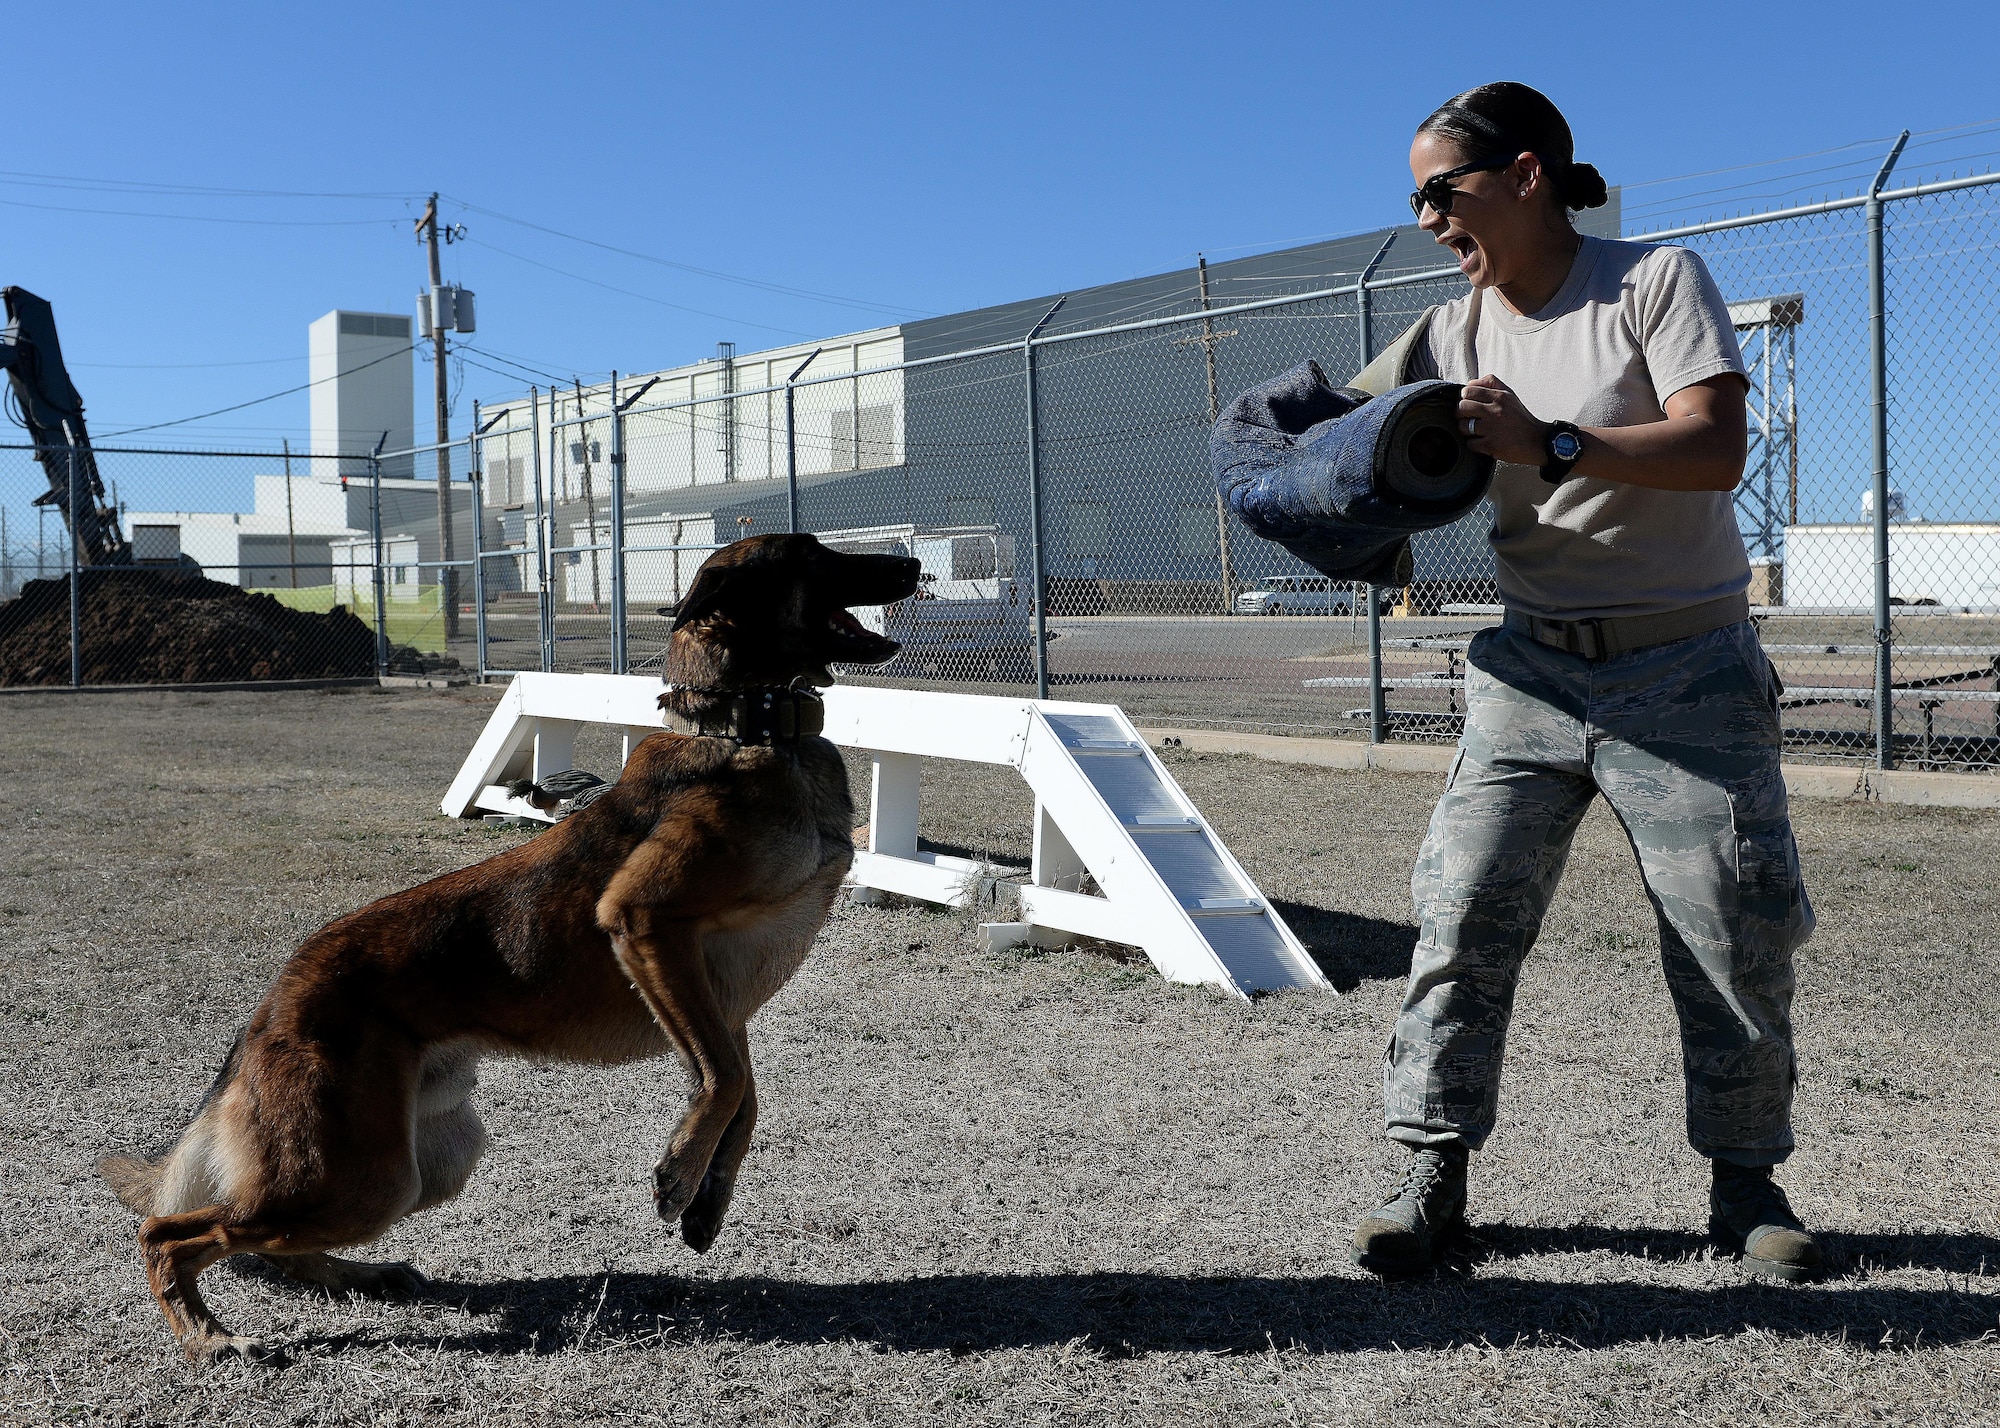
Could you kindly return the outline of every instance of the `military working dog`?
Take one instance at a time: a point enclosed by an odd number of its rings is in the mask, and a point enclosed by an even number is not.
[[[808,535],[770,535],[739,541],[707,559],[676,612],[660,702],[670,728],[639,743],[614,787],[528,843],[345,915],[310,936],[279,971],[193,1120],[162,1157],[107,1156],[98,1166],[125,1205],[145,1216],[137,1236],[152,1291],[190,1358],[261,1353],[258,1341],[229,1334],[202,1300],[196,1277],[224,1256],[257,1253],[290,1277],[350,1294],[412,1293],[424,1282],[410,1266],[338,1260],[328,1252],[372,1241],[410,1213],[452,1198],[468,1180],[487,1139],[470,1101],[478,1058],[488,1054],[607,1064],[678,1053],[690,1074],[690,1100],[653,1174],[658,1212],[699,1252],[717,1237],[757,1113],[745,1024],[799,967],[852,860],[853,808],[843,759],[820,731],[818,687],[832,683],[830,663],[882,663],[899,647],[864,628],[848,609],[897,602],[917,589],[919,564],[902,556],[838,554]]]

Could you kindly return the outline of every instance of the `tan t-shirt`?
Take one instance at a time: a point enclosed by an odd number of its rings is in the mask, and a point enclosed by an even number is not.
[[[1528,318],[1512,312],[1496,295],[1478,289],[1433,311],[1430,328],[1412,352],[1406,380],[1435,376],[1460,383],[1488,373],[1508,382],[1534,417],[1592,427],[1622,427],[1662,421],[1665,401],[1685,387],[1726,372],[1746,372],[1726,304],[1699,256],[1683,248],[1584,237],[1567,281],[1545,308]],[[1491,488],[1497,516],[1491,532],[1501,596],[1507,606],[1554,619],[1642,615],[1666,612],[1744,591],[1750,575],[1729,492],[1666,492],[1578,475],[1553,488],[1532,468],[1502,463]]]

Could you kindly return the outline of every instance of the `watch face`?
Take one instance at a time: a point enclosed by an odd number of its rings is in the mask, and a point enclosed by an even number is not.
[[[1555,434],[1550,443],[1551,452],[1556,459],[1567,462],[1576,460],[1581,454],[1581,441],[1574,433],[1565,431]]]

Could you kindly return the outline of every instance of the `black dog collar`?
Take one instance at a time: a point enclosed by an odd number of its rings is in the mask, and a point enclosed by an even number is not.
[[[822,697],[810,689],[772,688],[727,691],[688,688],[686,692],[710,696],[709,706],[696,716],[683,715],[666,706],[667,694],[660,696],[670,729],[695,736],[728,738],[742,744],[763,745],[792,742],[820,735],[824,727],[824,709]]]

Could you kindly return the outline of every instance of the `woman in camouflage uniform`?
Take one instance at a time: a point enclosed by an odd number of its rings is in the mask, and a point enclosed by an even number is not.
[[[1473,290],[1430,312],[1362,378],[1363,387],[1437,377],[1466,384],[1459,420],[1474,449],[1496,457],[1494,546],[1506,624],[1481,633],[1469,648],[1466,727],[1412,879],[1422,932],[1384,1072],[1388,1134],[1413,1152],[1400,1186],[1355,1230],[1355,1262],[1389,1275],[1424,1269],[1465,1222],[1465,1166],[1494,1126],[1504,1038],[1517,982],[1584,810],[1601,791],[1627,830],[1658,918],[1664,967],[1681,1025],[1689,1142],[1713,1164],[1710,1232],[1756,1271],[1788,1280],[1811,1277],[1820,1254],[1770,1176],[1791,1149],[1793,952],[1812,931],[1780,774],[1779,682],[1747,617],[1748,565],[1731,503],[1745,463],[1747,378],[1726,306],[1699,257],[1686,250],[1580,236],[1569,214],[1607,201],[1603,178],[1573,158],[1569,126],[1551,102],[1523,84],[1492,84],[1462,94],[1424,121],[1410,150],[1419,225],[1456,255]]]

